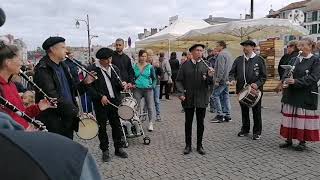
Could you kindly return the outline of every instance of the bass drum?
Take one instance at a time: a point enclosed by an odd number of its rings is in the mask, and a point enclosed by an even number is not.
[[[86,113],[84,113],[80,116],[79,129],[77,133],[76,131],[76,135],[81,139],[86,140],[90,140],[96,137],[98,134],[99,127],[96,120],[93,115]]]

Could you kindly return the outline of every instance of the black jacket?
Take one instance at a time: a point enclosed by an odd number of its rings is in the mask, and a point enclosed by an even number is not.
[[[121,77],[122,81],[124,81],[128,83],[133,83],[134,76],[134,72],[132,66],[131,59],[125,54],[124,53],[120,55],[116,52],[115,51],[112,57],[112,64],[113,64],[118,67],[121,73]]]
[[[172,73],[173,78],[175,78],[176,77],[179,70],[180,64],[179,65],[179,60],[177,59],[170,59],[169,61]]]
[[[285,71],[286,70],[282,68],[281,65],[288,65],[291,59],[298,56],[299,52],[298,51],[294,51],[294,52],[290,54],[286,54],[283,56],[281,58],[279,62],[278,69],[278,71],[280,79],[282,79],[283,75]]]
[[[105,80],[105,79],[101,71],[101,68],[97,67],[94,70],[97,74],[98,79],[92,83],[92,84],[89,89],[90,94],[97,114],[105,109],[105,107],[101,105],[101,100],[102,96],[106,96],[110,101],[116,105],[119,105],[121,101],[121,92],[123,89],[121,82],[118,79],[114,71],[111,70],[111,80],[110,80],[115,97],[114,99],[111,99]],[[119,76],[121,76],[120,70],[115,66],[113,66],[113,67]]]
[[[263,86],[267,78],[265,62],[264,61],[261,57],[256,55],[255,57],[251,58],[247,61],[248,60],[245,60],[244,56],[240,56],[237,58],[235,60],[229,73],[229,81],[236,80],[236,93],[238,93],[243,89],[245,84],[245,80],[246,79],[247,84],[249,85],[253,83],[257,84],[258,88],[262,91],[263,91]],[[245,78],[244,77],[244,60],[245,62]]]
[[[186,97],[185,101],[182,102],[183,107],[186,108],[191,108],[195,107],[200,108],[206,108],[208,104],[209,99],[208,86],[212,82],[213,78],[208,76],[207,71],[208,73],[208,69],[207,67],[203,62],[199,62],[195,64],[190,60],[182,64],[177,76],[176,83],[177,90],[179,96],[184,96]]]
[[[319,81],[320,77],[320,62],[318,56],[313,56],[309,59],[303,59],[301,63],[298,59],[293,73],[293,77],[295,80],[295,84],[291,85],[287,88],[284,89],[283,93],[282,102],[296,107],[312,110],[316,110],[318,103],[318,95],[311,93],[312,92],[318,92],[317,82]],[[289,64],[292,66],[297,58],[293,58]],[[282,79],[288,78],[288,72],[286,71]]]
[[[69,128],[73,128],[74,130],[78,130],[78,122],[79,118],[77,118],[78,112],[79,111],[77,105],[75,98],[77,94],[76,90],[78,90],[81,95],[86,91],[86,86],[82,82],[77,84],[73,78],[67,65],[63,61],[61,64],[63,68],[68,81],[72,97],[73,97],[73,102],[68,102],[63,99],[60,84],[60,83],[56,74],[53,68],[54,62],[50,60],[48,56],[44,56],[35,67],[34,81],[48,96],[53,98],[57,98],[58,103],[58,107],[55,109],[48,109],[40,113],[39,120],[45,123],[49,131],[54,132],[60,123],[59,121],[62,121],[64,125]],[[37,103],[45,97],[37,90],[35,98]]]

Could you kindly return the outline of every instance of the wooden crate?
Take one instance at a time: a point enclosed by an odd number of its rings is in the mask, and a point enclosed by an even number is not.
[[[268,79],[264,85],[263,88],[264,92],[275,92],[275,90],[280,82],[279,80],[275,79]],[[236,91],[236,87],[234,86],[229,86],[229,92],[230,94],[234,94]]]

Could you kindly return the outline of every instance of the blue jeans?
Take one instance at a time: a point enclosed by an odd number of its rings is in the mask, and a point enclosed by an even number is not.
[[[160,115],[160,99],[159,101],[160,93],[160,85],[155,85],[157,86],[153,89],[154,95],[154,100],[156,112],[156,115]]]
[[[215,107],[217,111],[217,115],[223,116],[224,115],[230,117],[230,113],[231,107],[229,96],[229,89],[228,85],[224,84],[220,84],[222,85],[216,86],[214,88],[213,95],[214,99]]]

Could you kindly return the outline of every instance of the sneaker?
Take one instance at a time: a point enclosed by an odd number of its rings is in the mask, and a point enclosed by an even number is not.
[[[161,116],[159,115],[157,115],[156,118],[157,121],[161,121]]]
[[[136,133],[136,136],[141,136],[141,134],[143,133],[140,132]]]
[[[205,155],[206,154],[202,146],[198,146],[200,147],[197,147],[197,152],[202,155]]]
[[[216,112],[215,109],[211,109],[211,107],[209,111],[211,113],[215,113]]]
[[[153,127],[153,123],[151,121],[149,124],[148,131],[153,131],[155,129]]]
[[[219,115],[218,114],[215,118],[210,121],[212,123],[222,123],[224,120],[223,116]]]
[[[191,146],[186,146],[183,152],[183,154],[188,155],[186,154],[191,154],[189,153],[193,151],[192,150]]]
[[[229,116],[224,116],[225,123],[226,122],[232,122],[232,118]]]
[[[261,137],[261,135],[255,134],[253,134],[252,140],[259,140]]]
[[[246,133],[242,131],[241,130],[238,134],[238,137],[243,137],[248,136],[249,133]]]
[[[134,135],[135,134],[131,133],[130,134],[129,133],[127,137],[130,138],[134,137]]]

